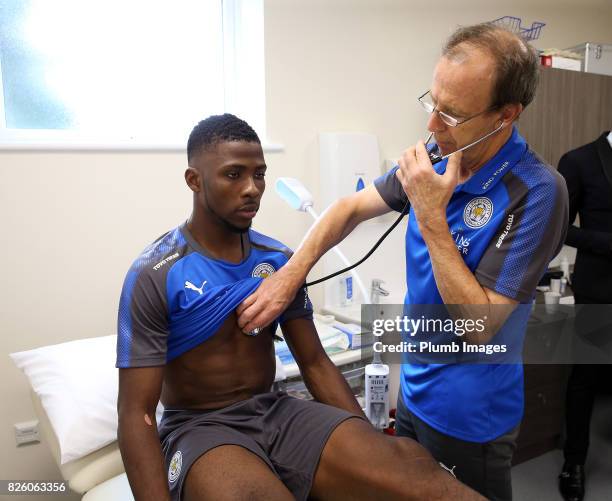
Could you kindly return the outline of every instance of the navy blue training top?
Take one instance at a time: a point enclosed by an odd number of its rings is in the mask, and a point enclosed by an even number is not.
[[[562,247],[568,223],[568,196],[564,179],[534,153],[514,127],[510,138],[496,155],[463,184],[457,186],[447,206],[447,220],[452,237],[465,263],[481,285],[527,305],[533,301],[536,287],[551,260]],[[510,430],[521,421],[523,410],[523,372],[520,364],[407,364],[402,365],[401,395],[408,409],[434,428],[444,433],[466,441],[483,442],[491,440]],[[418,226],[416,217],[411,207],[406,235],[406,271],[407,291],[404,304],[443,304],[436,284],[427,247]],[[408,201],[396,174],[397,167],[374,181],[377,190],[390,208],[400,212]],[[522,344],[529,308],[518,307],[493,339],[512,337]],[[433,166],[438,173],[444,173],[447,160]]]
[[[246,297],[256,290],[262,280],[286,264],[291,254],[290,250],[279,242],[249,229],[250,253],[243,261],[237,264],[213,258],[196,241],[183,225],[165,234],[144,250],[128,271],[122,290],[118,313],[117,367],[121,368],[163,365],[202,343],[214,335],[225,320]],[[305,287],[299,291],[291,305],[272,326],[273,333],[277,324],[295,318],[312,318],[312,307]]]

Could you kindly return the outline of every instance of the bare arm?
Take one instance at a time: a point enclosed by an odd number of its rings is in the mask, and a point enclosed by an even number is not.
[[[365,416],[353,393],[337,367],[333,364],[323,349],[319,337],[312,320],[301,318],[297,318],[284,323],[281,327],[287,343],[296,360],[303,378],[309,391],[317,401],[340,408],[359,415]]]
[[[454,318],[479,319],[486,318],[484,332],[465,334],[465,341],[474,344],[486,344],[503,325],[518,302],[481,285],[465,263],[461,256],[451,235],[445,217],[422,224],[419,222],[422,234],[427,246],[437,287],[445,304],[450,306],[449,311]]]
[[[505,322],[517,303],[514,299],[509,298],[481,285],[463,260],[450,233],[446,217],[446,208],[459,179],[460,167],[462,155],[458,153],[450,157],[444,175],[439,175],[434,171],[423,144],[415,146],[405,151],[399,163],[400,167],[396,174],[409,199],[428,250],[437,287],[444,303],[449,306],[450,313],[454,318],[477,319],[486,318],[484,332],[466,335],[465,340],[470,343],[477,344],[487,343]]]
[[[264,281],[257,291],[246,299],[237,310],[239,327],[246,333],[257,327],[264,327],[280,315],[292,300],[297,290],[304,282],[309,272],[316,262],[330,249],[342,241],[359,224],[364,221],[391,211],[374,186],[370,185],[366,189],[337,201],[327,209],[310,229],[295,253],[283,268]]]
[[[118,409],[119,420],[118,435],[119,446],[130,485],[136,501],[156,499],[170,501],[170,496],[166,480],[167,476],[156,424],[155,414],[161,391],[164,367],[156,367],[119,369],[119,386]]]

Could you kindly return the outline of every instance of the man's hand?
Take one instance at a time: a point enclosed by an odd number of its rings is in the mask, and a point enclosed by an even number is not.
[[[423,142],[419,141],[416,146],[412,147],[405,151],[399,161],[399,168],[396,175],[404,190],[416,215],[420,228],[435,226],[446,222],[446,208],[459,179],[460,166],[462,154],[458,152],[449,157],[445,173],[441,175],[435,172],[430,160]]]
[[[264,280],[257,290],[243,301],[236,310],[238,317],[238,324],[243,332],[248,333],[257,328],[261,329],[267,326],[279,316],[289,305],[295,296],[297,291],[301,285],[301,280],[296,284],[288,271],[283,268]]]

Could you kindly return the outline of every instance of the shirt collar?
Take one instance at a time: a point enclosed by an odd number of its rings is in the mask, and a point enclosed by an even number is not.
[[[527,149],[527,144],[524,138],[519,134],[517,129],[513,125],[513,130],[511,136],[495,155],[488,161],[473,175],[464,183],[457,186],[454,192],[461,191],[477,195],[483,194],[492,189],[507,172],[513,168],[516,163],[520,160]],[[445,171],[447,160],[440,163],[440,171]]]

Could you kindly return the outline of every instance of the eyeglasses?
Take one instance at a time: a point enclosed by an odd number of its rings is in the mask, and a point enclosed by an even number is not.
[[[450,127],[455,127],[468,121],[489,111],[496,109],[498,107],[492,106],[481,112],[464,119],[458,119],[446,113],[436,109],[437,105],[432,100],[430,90],[428,90],[417,99],[425,111],[430,114],[436,112],[443,122]]]

